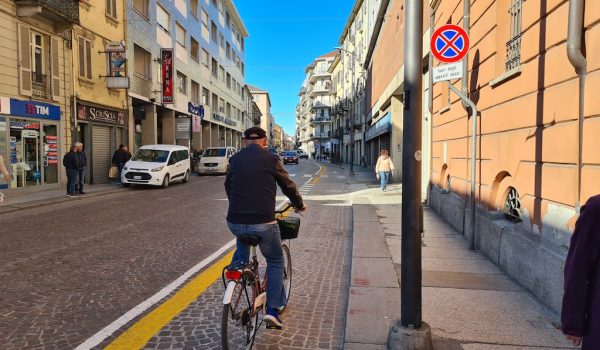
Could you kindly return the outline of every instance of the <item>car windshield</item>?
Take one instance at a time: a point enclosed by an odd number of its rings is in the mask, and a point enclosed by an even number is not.
[[[297,156],[297,153],[292,151],[288,152],[286,152],[285,151],[284,156],[292,157]]]
[[[132,158],[133,161],[150,162],[163,163],[167,161],[169,155],[169,151],[163,150],[141,149],[139,149]]]
[[[223,148],[219,148],[217,149],[208,149],[204,151],[203,156],[204,157],[224,157],[226,153],[226,150]]]

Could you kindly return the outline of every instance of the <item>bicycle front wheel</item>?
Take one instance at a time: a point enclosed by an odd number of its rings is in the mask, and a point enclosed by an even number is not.
[[[285,293],[286,300],[286,304],[281,309],[282,312],[288,304],[290,295],[292,283],[292,265],[291,256],[289,248],[286,244],[282,245],[284,256],[284,273],[283,286]]]
[[[252,299],[252,286],[246,286],[243,281],[239,281],[236,285],[230,303],[223,305],[222,321],[221,328],[221,337],[222,349],[227,350],[247,349],[251,347],[258,328],[258,312],[253,312]]]

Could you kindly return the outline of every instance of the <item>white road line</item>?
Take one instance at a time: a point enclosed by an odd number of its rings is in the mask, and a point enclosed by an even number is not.
[[[322,178],[327,178],[330,176],[326,174],[319,176]]]
[[[302,176],[305,178],[310,178],[313,176],[309,174],[306,174]]]
[[[181,276],[154,295],[147,299],[107,326],[89,338],[74,350],[85,350],[93,348],[109,337],[115,332],[162,300],[189,279],[193,275],[205,267],[212,263],[225,252],[235,245],[236,241],[234,238],[214,253],[190,269]]]
[[[290,177],[294,177],[298,174],[289,174]]]
[[[337,178],[340,179],[345,179],[345,176],[341,175],[337,175]]]

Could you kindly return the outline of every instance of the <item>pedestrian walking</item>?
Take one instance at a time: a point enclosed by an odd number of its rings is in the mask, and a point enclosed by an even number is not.
[[[380,155],[377,161],[375,169],[376,177],[380,180],[381,186],[381,190],[385,192],[389,177],[390,173],[394,170],[394,166],[392,161],[389,155],[388,150],[384,149],[380,150]]]
[[[582,208],[572,236],[564,270],[564,292],[561,317],[563,333],[574,346],[582,345],[582,350],[595,350],[600,349],[600,231],[600,194],[590,198]]]
[[[123,168],[126,162],[130,160],[131,158],[131,153],[129,153],[127,146],[121,144],[118,149],[114,152],[112,159],[112,164],[116,166],[117,166],[118,171],[117,176],[117,181],[120,185],[121,183],[121,176]]]
[[[283,287],[284,259],[279,227],[275,218],[276,190],[278,185],[297,210],[304,211],[305,207],[296,185],[290,178],[277,155],[266,150],[268,143],[265,131],[258,127],[251,127],[244,132],[244,142],[246,147],[231,157],[229,161],[230,168],[226,175],[225,188],[229,203],[227,218],[228,227],[235,236],[254,235],[261,237],[260,250],[267,262],[267,268],[266,313],[263,319],[269,326],[282,327],[283,323],[279,317],[279,308],[286,305],[285,292]],[[237,239],[237,248],[232,260],[232,267],[241,264],[247,264],[249,259],[249,246]]]
[[[63,160],[63,166],[65,167],[67,176],[67,196],[73,197],[76,196],[76,188],[78,180],[79,170],[79,158],[77,155],[77,146],[72,145],[69,152],[64,155]]]
[[[76,153],[78,157],[79,164],[78,175],[78,182],[74,191],[78,194],[87,194],[83,190],[85,174],[85,170],[87,166],[87,157],[85,152],[83,149],[83,144],[80,142],[76,142],[75,145],[78,148]]]

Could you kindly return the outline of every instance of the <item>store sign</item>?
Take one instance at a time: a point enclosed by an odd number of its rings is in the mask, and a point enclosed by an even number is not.
[[[77,104],[77,115],[79,120],[83,120],[95,122],[101,122],[115,124],[122,126],[126,126],[126,117],[124,112],[115,110],[111,110],[103,108],[85,105],[83,104]]]
[[[174,103],[174,86],[173,69],[174,71],[173,62],[173,48],[162,48],[161,51],[162,73],[162,102],[171,104]]]
[[[189,140],[190,138],[190,118],[176,118],[176,139],[181,140]]]
[[[194,133],[198,133],[202,131],[201,128],[201,117],[198,115],[193,114],[192,117],[192,130]]]
[[[192,102],[188,102],[188,112],[194,115],[197,115],[201,117],[202,119],[204,116],[204,108],[202,105],[198,105]]]
[[[46,136],[45,139],[44,149],[45,153],[45,161],[47,165],[54,165],[58,164],[58,137],[56,136]]]
[[[214,113],[213,115],[213,119],[219,121],[220,121],[228,125],[235,126],[237,125],[237,122],[230,119],[224,116]]]
[[[376,137],[391,131],[391,114],[388,112],[365,132],[365,141],[368,141]]]
[[[36,122],[32,122],[20,120],[12,120],[10,123],[10,128],[13,129],[22,129],[35,130],[39,130],[40,128],[40,123]]]
[[[60,120],[61,113],[60,111],[60,107],[51,104],[35,101],[22,101],[14,99],[10,99],[10,114],[16,116],[34,117],[37,118],[53,120]]]
[[[34,130],[22,130],[21,134],[22,136],[22,138],[37,138],[38,134],[38,131]]]

